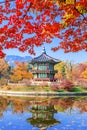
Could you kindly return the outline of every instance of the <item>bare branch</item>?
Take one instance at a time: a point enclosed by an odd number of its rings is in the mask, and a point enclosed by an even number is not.
[[[26,9],[26,14],[24,14],[23,19],[27,14],[27,13],[30,9],[33,3],[31,1],[30,4],[27,10]]]
[[[85,16],[75,7],[74,8],[77,12],[83,16],[84,20],[86,20]]]

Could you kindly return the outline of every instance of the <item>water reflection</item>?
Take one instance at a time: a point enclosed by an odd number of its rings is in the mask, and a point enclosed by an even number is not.
[[[32,125],[41,129],[41,130],[45,130],[47,128],[56,124],[59,124],[60,122],[61,121],[57,121],[54,117],[54,113],[58,113],[57,112],[54,108],[54,106],[49,104],[49,103],[48,101],[46,105],[46,102],[43,102],[42,104],[38,102],[34,102],[36,103],[32,105],[32,110],[31,108],[32,116],[32,117],[27,119],[27,122],[30,122],[31,124]]]
[[[80,98],[74,97],[64,97],[60,98],[40,97],[30,97],[26,98],[20,97],[22,98],[16,97],[0,97],[0,128],[4,130],[9,130],[14,129],[19,130],[34,130],[32,129],[39,130],[58,130],[56,129],[64,130],[62,129],[69,130],[73,130],[78,128],[78,130],[80,129],[83,130],[87,130],[87,124],[86,126],[87,118],[87,98],[85,97],[78,97]],[[20,129],[19,128],[20,126]]]

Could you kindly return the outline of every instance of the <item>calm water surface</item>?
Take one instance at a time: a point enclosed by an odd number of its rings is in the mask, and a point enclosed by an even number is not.
[[[87,130],[87,97],[63,97],[59,98],[43,97],[24,97],[26,98],[20,97],[0,97],[0,130]]]

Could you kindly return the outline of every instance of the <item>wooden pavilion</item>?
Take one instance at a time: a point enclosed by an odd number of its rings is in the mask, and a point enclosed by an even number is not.
[[[32,68],[31,72],[33,73],[34,77],[35,80],[38,81],[54,81],[54,79],[55,81],[54,76],[57,71],[54,70],[54,65],[61,62],[60,61],[60,60],[53,58],[48,55],[47,54],[45,48],[43,48],[42,53],[41,55],[33,59],[32,58],[31,65],[32,63]]]

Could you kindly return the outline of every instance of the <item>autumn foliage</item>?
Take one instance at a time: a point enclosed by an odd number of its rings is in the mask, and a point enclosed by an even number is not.
[[[23,63],[16,63],[16,67],[12,70],[12,75],[10,76],[10,80],[13,82],[17,82],[22,80],[25,79],[32,79],[33,78],[33,74],[32,73],[28,71],[27,66],[27,64]]]
[[[4,57],[5,55],[3,52],[4,49],[17,48],[21,51],[23,52],[27,50],[28,50],[29,53],[34,54],[35,54],[34,50],[34,46],[41,46],[44,42],[47,43],[51,43],[53,38],[57,38],[60,39],[60,43],[57,43],[57,46],[51,49],[55,51],[61,48],[64,49],[64,52],[75,52],[80,50],[84,50],[87,51],[87,0],[5,0],[7,1],[2,0],[0,3],[0,53],[0,57]]]
[[[0,60],[0,79],[4,76],[6,76],[9,64],[8,66],[8,64],[5,60],[1,59]]]
[[[77,64],[75,64],[72,62],[62,62],[56,65],[55,66],[55,70],[57,70],[58,71],[55,76],[57,79],[59,83],[60,81],[61,88],[68,89],[68,87],[75,85],[75,86],[79,86],[83,88],[87,88],[87,63],[85,62]],[[54,88],[56,89],[55,86]]]
[[[65,79],[61,82],[60,87],[62,89],[64,89],[69,91],[73,90],[74,87],[74,83],[71,81],[67,79]]]
[[[85,79],[87,79],[87,69],[86,67],[85,71],[82,72],[81,77]]]

